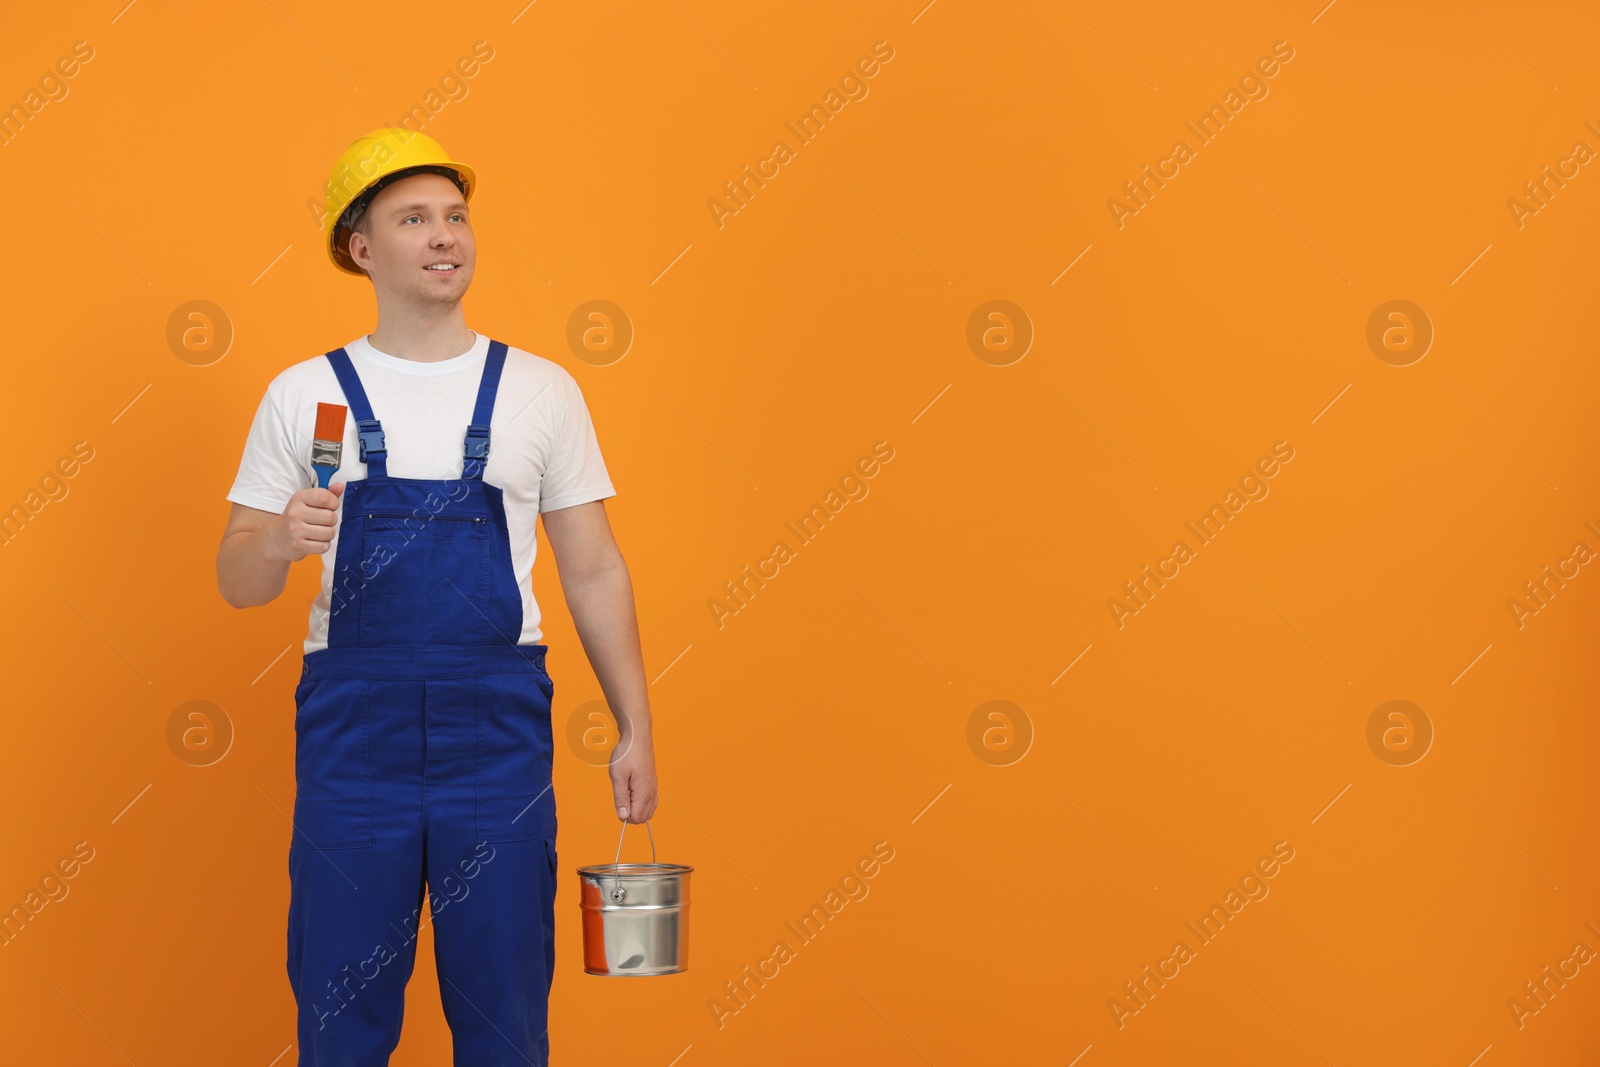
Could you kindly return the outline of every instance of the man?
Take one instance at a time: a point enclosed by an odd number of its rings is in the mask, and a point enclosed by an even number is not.
[[[627,822],[646,822],[658,806],[651,724],[630,576],[610,530],[603,501],[614,493],[580,389],[560,366],[467,329],[461,304],[476,265],[469,205],[476,176],[425,135],[390,127],[353,142],[328,182],[327,251],[337,268],[372,280],[379,310],[375,331],[332,352],[288,367],[271,382],[249,432],[217,561],[219,591],[235,608],[266,604],[282,593],[290,563],[316,552],[323,561],[296,698],[296,797],[289,860],[288,973],[297,1000],[300,1065],[385,1065],[397,1043],[427,883],[441,993],[457,1066],[548,1062],[547,1001],[554,970],[553,906],[557,867],[550,682],[531,575],[540,515],[581,642],[618,721],[619,739],[610,768],[617,816]],[[319,403],[348,406],[338,472],[320,489],[311,459]]]

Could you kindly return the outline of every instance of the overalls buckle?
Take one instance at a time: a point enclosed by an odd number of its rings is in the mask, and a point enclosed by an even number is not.
[[[385,453],[385,438],[379,419],[357,419],[359,455],[362,462],[366,464],[370,453]]]
[[[489,446],[490,426],[473,424],[468,427],[465,439],[465,459],[486,459],[489,454]]]

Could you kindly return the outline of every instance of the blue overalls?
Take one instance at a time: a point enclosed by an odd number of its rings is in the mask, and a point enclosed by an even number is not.
[[[289,860],[288,972],[297,1002],[300,1066],[374,1067],[386,1064],[398,1042],[419,927],[432,920],[442,1006],[452,1034],[455,1067],[548,1064],[547,1001],[553,975],[556,811],[552,783],[551,680],[544,666],[546,644],[519,645],[523,605],[512,564],[502,489],[483,481],[493,407],[507,348],[490,343],[458,481],[389,478],[383,434],[345,349],[327,353],[356,420],[367,478],[345,482],[337,546],[327,648],[307,653],[296,694],[296,798]],[[426,881],[432,912],[422,907]]]

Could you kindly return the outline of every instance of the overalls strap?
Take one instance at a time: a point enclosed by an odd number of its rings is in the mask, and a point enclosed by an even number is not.
[[[375,418],[364,389],[345,349],[342,347],[326,354],[333,368],[356,421],[359,447],[359,457],[367,466],[367,478],[382,480],[387,478],[385,441],[381,423]]]
[[[345,349],[341,347],[327,354],[356,421],[360,458],[368,467],[368,478],[387,479],[385,441],[381,423],[374,415],[359,378]],[[508,350],[506,343],[491,339],[470,426],[466,432],[464,444],[463,475],[467,480],[481,480],[490,445],[490,425],[498,387]]]
[[[506,343],[491,339],[484,367],[471,423],[467,429],[464,444],[463,477],[467,480],[481,480],[490,448],[490,424],[498,387],[508,350]]]

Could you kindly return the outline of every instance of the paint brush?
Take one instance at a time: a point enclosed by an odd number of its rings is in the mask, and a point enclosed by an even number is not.
[[[334,472],[339,468],[340,464],[347,406],[319,402],[312,449],[312,462],[319,487],[326,489]]]

